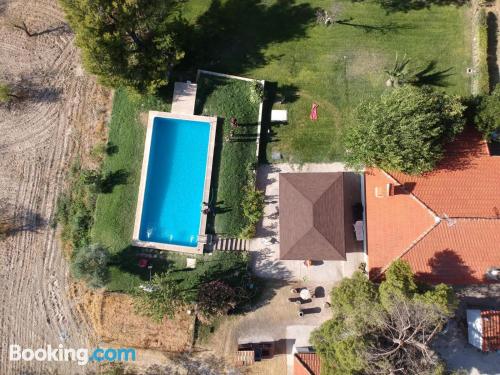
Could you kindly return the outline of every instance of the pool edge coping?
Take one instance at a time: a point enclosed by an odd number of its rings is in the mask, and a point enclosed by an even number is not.
[[[202,201],[207,202],[209,201],[215,143],[215,139],[217,123],[217,117],[202,116],[158,111],[149,111],[148,116],[148,121],[144,146],[144,151],[141,169],[141,177],[139,187],[138,198],[135,216],[133,236],[132,237],[132,245],[142,247],[149,247],[158,249],[195,254],[202,254],[204,249],[204,243],[200,243],[199,239],[206,234],[207,215],[200,213],[200,224],[197,242],[197,247],[186,246],[156,242],[145,241],[139,240],[139,235],[142,218],[142,212],[144,204],[144,199],[152,138],[153,124],[155,117],[193,121],[209,123],[210,127],[205,173],[204,188]]]

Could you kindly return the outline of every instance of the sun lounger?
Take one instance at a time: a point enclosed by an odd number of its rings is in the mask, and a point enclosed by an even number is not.
[[[271,115],[271,122],[287,122],[288,117],[287,114],[287,110],[272,110]]]

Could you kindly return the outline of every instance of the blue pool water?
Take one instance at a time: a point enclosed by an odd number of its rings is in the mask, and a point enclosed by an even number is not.
[[[196,247],[199,230],[209,141],[210,123],[157,117],[153,121],[153,127],[146,183],[141,220],[139,239],[143,241],[148,241],[186,246]]]

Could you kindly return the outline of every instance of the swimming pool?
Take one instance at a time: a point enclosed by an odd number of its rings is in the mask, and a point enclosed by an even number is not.
[[[202,214],[202,201],[208,201],[209,195],[211,169],[216,119],[211,117],[182,115],[160,112],[150,112],[146,140],[133,241],[137,245],[177,251],[202,252],[199,236],[205,234],[206,216]]]

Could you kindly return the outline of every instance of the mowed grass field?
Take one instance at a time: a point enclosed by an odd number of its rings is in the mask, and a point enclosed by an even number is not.
[[[288,2],[269,0],[260,2],[243,0],[222,0],[220,9],[213,11],[212,18],[221,22],[227,30],[227,37],[224,43],[211,43],[212,57],[201,61],[198,67],[265,80],[277,83],[279,96],[285,99],[283,105],[273,107],[289,109],[289,124],[272,129],[275,134],[267,148],[268,155],[273,151],[280,151],[286,160],[302,162],[342,160],[342,130],[349,126],[353,109],[363,100],[378,96],[386,89],[385,82],[387,77],[384,71],[394,65],[396,54],[401,58],[405,55],[411,60],[411,68],[416,69],[435,61],[435,71],[446,71],[445,85],[442,89],[451,94],[470,95],[471,78],[466,73],[466,68],[471,66],[470,8],[466,7],[444,6],[432,6],[427,9],[388,13],[374,2],[328,1],[321,0]],[[327,27],[316,23],[315,9],[320,8],[332,10],[332,3],[337,11],[335,19],[343,21]],[[186,15],[193,20],[209,8],[210,0],[201,0],[185,6]],[[308,120],[312,102],[318,103],[319,121]],[[232,28],[226,24],[233,14],[237,21],[237,27]]]

